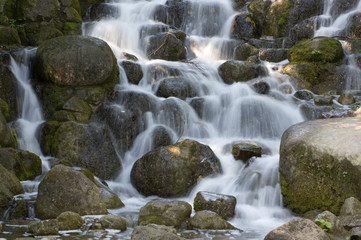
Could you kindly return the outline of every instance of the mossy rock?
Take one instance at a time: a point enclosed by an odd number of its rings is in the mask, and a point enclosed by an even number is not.
[[[81,23],[73,22],[65,22],[63,29],[64,36],[65,35],[77,35],[81,34]]]
[[[8,206],[9,202],[15,194],[16,195],[24,193],[24,190],[20,182],[16,176],[15,175],[15,174],[6,169],[1,163],[0,166],[0,210],[3,208]]]
[[[6,120],[1,111],[0,113],[0,137],[1,135],[0,142],[0,147],[10,147],[15,148],[17,144],[17,139],[15,134],[7,124]]]
[[[63,33],[57,28],[53,26],[49,25],[42,26],[37,23],[29,23],[25,24],[25,32],[28,44],[34,46],[38,46],[45,41],[54,38],[58,37],[63,36]]]
[[[107,215],[100,218],[99,221],[103,228],[110,229],[118,229],[122,231],[122,232],[126,230],[127,229],[126,224],[126,219],[122,217],[118,216],[111,215]]]
[[[68,211],[62,213],[56,218],[58,221],[59,230],[66,230],[79,229],[85,222],[79,214],[74,212]]]
[[[92,112],[92,110],[91,108],[86,102],[79,98],[75,96],[72,97],[66,101],[62,107],[62,109],[68,111],[72,113],[75,118],[76,121],[81,122],[85,122],[89,120],[91,116]]]
[[[1,164],[10,171],[14,173],[21,181],[29,180],[33,180],[34,178],[42,173],[42,160],[38,156],[33,153],[26,151],[19,150],[11,148],[0,148],[0,164]]]
[[[336,90],[342,92],[345,86],[345,80],[340,72],[339,73],[338,63],[307,62],[296,62],[288,64],[283,70],[283,74],[284,73],[291,76],[294,81],[292,82],[294,86],[298,89],[307,89],[317,94],[323,94],[328,92],[332,90]]]
[[[336,119],[318,120],[300,123],[289,128],[282,136],[280,151],[280,164],[279,168],[281,180],[281,185],[284,204],[293,211],[297,213],[304,213],[311,210],[318,209],[322,211],[328,210],[337,215],[342,205],[346,198],[353,196],[357,198],[361,198],[361,183],[360,160],[361,153],[358,140],[361,136],[358,130],[361,123],[361,118],[344,118],[342,119]]]
[[[66,21],[69,22],[80,23],[82,22],[82,18],[78,11],[75,8],[71,7],[66,7],[63,11],[66,16]]]
[[[71,211],[81,215],[100,214],[106,214],[107,210],[100,198],[99,188],[82,173],[75,170],[73,168],[62,165],[57,165],[49,171],[39,185],[38,194],[35,208],[36,216],[41,219],[46,219],[55,218],[60,214],[66,211]]]
[[[189,139],[187,139],[175,144],[163,147],[160,147],[149,152],[135,162],[131,172],[131,181],[137,190],[146,196],[153,195],[164,197],[184,196],[189,192],[199,179],[222,172],[221,166],[219,160],[213,152],[208,146]]]
[[[87,36],[65,36],[48,40],[39,46],[35,59],[35,68],[37,73],[43,81],[53,83],[59,86],[84,86],[99,85],[112,82],[118,82],[119,78],[119,71],[116,58],[108,44],[103,40]]]
[[[287,27],[288,23],[289,11],[291,4],[291,0],[277,0],[272,3],[267,12],[265,18],[265,34],[270,36],[281,37],[286,35]]]
[[[216,213],[211,211],[205,210],[201,211],[198,211],[189,221],[190,225],[195,228],[202,229],[210,229],[219,230],[230,229],[234,230],[238,229],[229,223]]]
[[[337,62],[341,60],[344,55],[341,43],[337,40],[327,37],[318,37],[306,40],[300,42],[288,50],[288,58],[290,62],[319,62],[324,63],[331,62]]]
[[[9,107],[7,103],[3,100],[0,97],[0,111],[3,115],[5,117],[6,121],[9,121],[10,120]]]
[[[138,222],[140,226],[141,225],[156,224],[169,226],[180,227],[190,216],[192,211],[192,207],[189,203],[182,201],[157,200],[154,200],[149,202],[144,206],[140,209]]]
[[[21,45],[21,41],[18,34],[17,30],[15,28],[9,27],[0,26],[0,45]]]

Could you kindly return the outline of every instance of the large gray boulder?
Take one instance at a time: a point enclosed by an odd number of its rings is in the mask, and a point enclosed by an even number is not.
[[[311,220],[302,218],[298,218],[290,221],[273,230],[267,234],[264,240],[286,240],[290,239],[295,240],[329,240],[329,238],[324,231],[313,222]]]
[[[57,158],[69,161],[76,166],[87,168],[97,176],[103,179],[109,179],[115,177],[121,168],[121,164],[117,154],[114,148],[108,131],[105,127],[94,124],[82,124],[70,121],[63,123],[54,131],[45,132],[43,148],[48,153]]]
[[[138,191],[147,196],[152,195],[157,195],[163,197],[183,196],[189,192],[199,179],[207,176],[216,174],[222,172],[221,168],[220,161],[209,147],[192,140],[187,139],[175,144],[158,148],[149,152],[135,162],[131,172],[131,181],[132,183]]]
[[[139,216],[139,225],[157,224],[162,225],[170,226],[179,227],[191,216],[192,208],[190,204],[186,202],[180,201],[153,200],[149,202],[144,206],[140,209]]]
[[[83,215],[106,214],[107,210],[105,206],[101,201],[99,189],[95,184],[82,173],[73,169],[73,168],[62,165],[57,165],[48,172],[45,177],[39,185],[38,194],[35,209],[36,217],[43,219],[48,219],[55,218],[60,214],[66,211],[71,211]]]
[[[104,41],[93,37],[83,36],[65,36],[63,37],[54,38],[44,42],[38,48],[35,59],[35,65],[37,74],[45,81],[54,83],[58,85],[67,86],[79,86],[96,85],[104,83],[117,81],[119,77],[118,75],[119,71],[116,59],[108,44]]]
[[[0,164],[1,164],[10,171],[14,173],[21,181],[28,180],[33,180],[34,178],[42,173],[42,161],[38,156],[33,153],[16,149],[10,148],[0,148]]]
[[[280,161],[279,168],[283,198],[284,204],[295,212],[302,213],[315,209],[328,210],[337,214],[346,198],[353,196],[357,198],[361,198],[361,144],[359,140],[361,139],[361,118],[343,118],[340,119],[314,120],[297,124],[291,127],[283,134],[280,149]]]

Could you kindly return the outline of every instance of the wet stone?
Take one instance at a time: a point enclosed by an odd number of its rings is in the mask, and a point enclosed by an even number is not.
[[[332,96],[326,95],[318,95],[320,96],[315,96],[314,98],[314,102],[315,104],[320,106],[327,105],[332,105],[333,101]]]

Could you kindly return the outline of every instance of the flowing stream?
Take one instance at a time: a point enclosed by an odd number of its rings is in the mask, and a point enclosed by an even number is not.
[[[110,212],[127,218],[128,223],[136,221],[138,210],[154,197],[145,197],[138,193],[130,182],[130,171],[135,161],[152,149],[152,135],[156,127],[163,126],[171,136],[173,142],[189,138],[210,146],[221,161],[223,175],[211,178],[206,178],[199,182],[187,197],[179,198],[192,204],[197,191],[207,191],[235,196],[237,200],[236,215],[230,222],[244,231],[227,233],[228,239],[262,239],[270,231],[293,217],[289,210],[283,208],[278,169],[280,139],[283,132],[290,126],[304,120],[298,106],[293,102],[291,94],[286,94],[279,90],[282,85],[289,84],[288,78],[273,69],[274,64],[263,62],[263,66],[267,71],[267,75],[259,78],[269,84],[271,88],[269,95],[259,95],[246,83],[224,84],[217,71],[218,66],[231,57],[233,53],[228,51],[228,45],[232,43],[229,34],[234,17],[237,13],[233,10],[231,0],[190,0],[186,10],[193,16],[185,19],[180,27],[187,35],[187,52],[195,57],[187,62],[173,62],[161,60],[149,60],[146,53],[145,42],[154,29],[168,30],[169,26],[156,20],[155,14],[159,7],[165,4],[167,0],[124,0],[107,3],[114,10],[112,14],[100,20],[83,24],[83,34],[101,38],[112,47],[119,64],[125,60],[125,52],[138,56],[144,75],[138,86],[129,83],[121,66],[120,82],[118,88],[148,94],[154,101],[157,109],[167,102],[172,102],[176,108],[173,115],[160,111],[144,113],[144,131],[140,133],[134,141],[131,149],[123,154],[122,162],[123,170],[115,180],[108,182],[109,186],[127,206]],[[29,60],[36,49],[26,50],[21,61],[11,61],[11,69],[20,84],[19,106],[22,111],[21,118],[14,123],[19,141],[19,148],[37,153],[44,161],[43,172],[49,170],[36,138],[36,129],[44,121],[40,105],[29,82],[30,67]],[[166,74],[154,76],[153,68],[160,65],[179,71],[179,77],[190,80],[198,98],[182,100],[174,97],[166,99],[157,97],[155,93],[161,78],[170,77]],[[345,28],[348,17],[361,9],[361,0],[355,9],[334,19],[330,12],[332,1],[325,1],[325,12],[322,18],[321,27],[315,32],[315,36],[332,36]],[[244,140],[254,141],[264,146],[268,153],[259,158],[255,158],[246,166],[242,161],[235,161],[230,152],[231,143]],[[200,237],[190,237],[193,232],[182,232],[182,236],[194,239],[208,239],[210,232],[202,233]],[[191,106],[192,101],[199,99],[203,104],[202,111],[197,113]],[[130,239],[132,223],[125,233],[115,233],[119,238]],[[350,79],[349,88],[355,87],[355,83]],[[117,106],[123,108],[121,100]]]

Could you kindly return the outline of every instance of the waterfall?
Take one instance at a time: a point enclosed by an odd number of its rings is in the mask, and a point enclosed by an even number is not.
[[[288,210],[282,207],[282,200],[278,172],[278,150],[281,136],[284,130],[303,119],[297,106],[293,104],[289,97],[277,89],[285,80],[276,74],[258,78],[270,84],[272,95],[259,95],[246,83],[224,84],[217,71],[218,66],[232,57],[233,51],[227,53],[227,46],[232,46],[235,40],[229,38],[230,29],[236,13],[232,8],[231,1],[219,0],[197,0],[187,1],[184,7],[183,23],[178,27],[185,32],[190,43],[188,50],[193,52],[196,57],[188,63],[159,60],[148,60],[143,44],[149,35],[168,30],[167,26],[157,20],[155,14],[160,5],[164,5],[166,1],[154,0],[149,1],[142,0],[138,1],[125,1],[108,3],[117,8],[118,16],[84,24],[83,34],[101,38],[111,46],[119,62],[123,61],[122,51],[137,55],[144,71],[144,77],[138,85],[133,85],[124,80],[120,83],[122,89],[136,91],[153,96],[156,111],[146,112],[144,123],[145,129],[134,141],[131,149],[124,154],[122,172],[116,180],[107,182],[124,202],[127,207],[112,212],[115,214],[135,212],[153,197],[143,197],[133,187],[130,182],[130,172],[134,162],[151,149],[152,133],[156,127],[162,126],[169,132],[173,142],[182,139],[190,138],[210,146],[220,159],[224,173],[220,177],[202,180],[184,200],[192,204],[197,191],[208,191],[237,196],[237,215],[231,222],[238,227],[247,231],[256,239],[262,238],[267,232],[293,217]],[[156,75],[152,72],[153,67],[160,65],[168,69],[176,69],[177,77],[189,80],[193,89],[203,101],[203,110],[199,116],[190,105],[191,99],[182,100],[174,97],[165,99],[154,96],[159,83],[154,83],[169,75],[163,73]],[[247,167],[242,162],[234,160],[232,154],[223,150],[235,141],[250,140],[258,142],[270,149],[270,154],[256,159]],[[176,109],[170,113],[160,110],[166,105]],[[168,20],[175,24],[175,19]],[[118,107],[122,107],[121,101]]]
[[[350,22],[350,18],[361,11],[361,1],[358,2],[357,6],[353,9],[345,13],[343,13],[336,17],[332,16],[331,9],[335,0],[325,0],[324,3],[324,14],[319,17],[320,21],[320,27],[316,30],[314,35],[315,37],[320,36],[325,36],[330,37],[337,36],[342,33]]]

